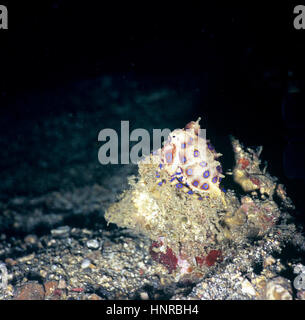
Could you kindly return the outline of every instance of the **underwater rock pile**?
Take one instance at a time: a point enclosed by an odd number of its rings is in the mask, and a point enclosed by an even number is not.
[[[262,149],[255,151],[243,147],[238,140],[232,138],[233,150],[235,154],[236,166],[232,172],[234,180],[247,194],[240,196],[233,189],[225,191],[221,186],[221,181],[224,177],[221,164],[218,160],[221,154],[216,152],[209,140],[202,136],[199,124],[200,117],[196,122],[192,121],[183,129],[175,129],[169,136],[162,147],[138,163],[139,177],[131,176],[129,180],[130,188],[123,193],[118,201],[110,206],[105,215],[106,220],[119,226],[128,228],[151,239],[150,253],[152,258],[163,266],[177,280],[195,280],[200,278],[217,265],[235,255],[236,251],[248,243],[250,238],[262,237],[275,227],[280,216],[281,212],[277,204],[273,199],[275,192],[287,207],[291,205],[286,196],[282,185],[277,185],[277,181],[268,174],[265,169],[261,172],[259,156]]]

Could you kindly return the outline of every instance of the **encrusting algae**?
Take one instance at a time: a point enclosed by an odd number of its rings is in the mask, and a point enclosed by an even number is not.
[[[233,150],[236,157],[236,167],[233,172],[235,182],[241,186],[246,192],[253,192],[239,198],[233,190],[224,191],[221,186],[221,181],[224,177],[221,164],[217,159],[222,155],[216,152],[211,143],[202,136],[199,124],[200,117],[196,122],[191,122],[183,129],[175,129],[169,136],[163,147],[139,162],[139,177],[129,177],[130,188],[121,195],[120,200],[109,207],[105,215],[106,220],[110,223],[114,223],[121,227],[125,227],[150,238],[152,242],[150,252],[153,259],[166,267],[169,273],[175,276],[175,280],[186,279],[195,279],[201,277],[209,270],[234,252],[236,246],[247,242],[249,237],[261,236],[267,233],[275,224],[280,215],[280,210],[272,198],[276,185],[275,179],[259,169],[259,154],[249,149],[245,150],[238,141],[232,138]],[[265,193],[270,197],[263,199],[258,197],[258,191]],[[253,172],[248,169],[254,168]]]

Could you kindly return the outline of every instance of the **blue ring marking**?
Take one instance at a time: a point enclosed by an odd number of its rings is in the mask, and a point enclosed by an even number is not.
[[[209,188],[209,185],[206,183],[204,183],[201,188],[201,189],[206,190],[210,189]]]
[[[220,183],[222,179],[220,176],[218,180]]]
[[[191,144],[193,140],[193,138],[190,138],[188,142],[188,145],[192,145]]]
[[[191,195],[193,194],[193,191],[191,190],[190,189],[187,193]]]
[[[209,170],[206,170],[203,174],[204,179],[205,178],[208,178],[210,174]]]
[[[194,157],[198,157],[199,156],[199,152],[200,151],[196,150],[194,152]]]
[[[219,164],[216,168],[218,172],[222,173],[222,168]]]
[[[217,176],[213,178],[212,181],[214,183],[218,182],[217,181]]]
[[[179,189],[183,187],[183,184],[182,183],[178,183],[177,185],[176,183],[176,187]]]
[[[161,170],[162,168],[162,164],[160,162],[159,167]]]
[[[203,161],[201,163],[200,161],[200,166],[205,167],[207,166],[207,162]]]
[[[176,179],[180,182],[182,182],[183,178],[184,177],[180,177]]]
[[[197,182],[199,181],[194,181],[193,184],[196,188],[197,187],[199,183]]]
[[[198,200],[203,200],[203,198],[201,197],[199,197]]]
[[[177,177],[175,177],[171,179],[170,182],[174,181],[176,178]]]
[[[185,149],[186,148],[186,144],[184,143],[182,143],[181,146],[182,149]]]
[[[191,168],[189,168],[188,170],[187,168],[186,174],[188,175],[192,175],[193,172]]]
[[[226,189],[222,188],[221,191],[224,191],[222,192],[226,193]]]
[[[157,184],[160,186],[162,186],[163,182],[162,181]]]

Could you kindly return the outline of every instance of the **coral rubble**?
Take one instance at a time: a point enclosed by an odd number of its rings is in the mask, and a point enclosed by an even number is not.
[[[217,153],[209,141],[200,135],[199,118],[196,122],[191,122],[183,129],[176,129],[169,136],[163,147],[139,162],[139,176],[129,178],[130,189],[125,191],[119,200],[109,207],[105,215],[107,221],[130,229],[151,239],[150,254],[155,261],[163,265],[166,269],[176,280],[187,279],[196,280],[223,261],[233,256],[237,249],[248,243],[250,238],[262,237],[275,227],[280,216],[281,212],[273,197],[275,192],[283,196],[283,202],[289,203],[282,186],[277,184],[276,179],[272,178],[265,170],[261,171],[259,157],[261,149],[256,152],[250,149],[245,150],[238,140],[231,138],[236,161],[236,166],[233,172],[234,181],[247,193],[239,196],[234,190],[223,191],[220,182],[223,177],[221,164],[217,161],[221,154]],[[259,198],[258,192],[265,196]]]

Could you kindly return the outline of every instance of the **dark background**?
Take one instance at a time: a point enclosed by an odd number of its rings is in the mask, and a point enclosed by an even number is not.
[[[119,128],[121,120],[130,120],[131,128],[171,128],[182,127],[189,121],[201,116],[208,135],[218,150],[224,154],[223,163],[226,170],[232,167],[232,155],[228,137],[231,133],[249,147],[263,145],[262,161],[268,161],[268,171],[287,186],[288,192],[297,206],[295,216],[301,221],[304,216],[304,103],[304,56],[305,30],[293,30],[293,2],[241,2],[244,4],[212,4],[206,0],[204,4],[168,2],[119,2],[87,1],[80,4],[74,1],[26,1],[17,3],[0,1],[7,6],[9,14],[8,30],[0,30],[0,56],[1,62],[0,85],[0,145],[1,149],[0,170],[0,196],[3,201],[15,196],[34,196],[56,190],[69,190],[75,187],[97,183],[108,184],[111,177],[116,174],[124,178],[135,169],[126,170],[121,166],[102,167],[97,160],[99,130],[107,127]]]

